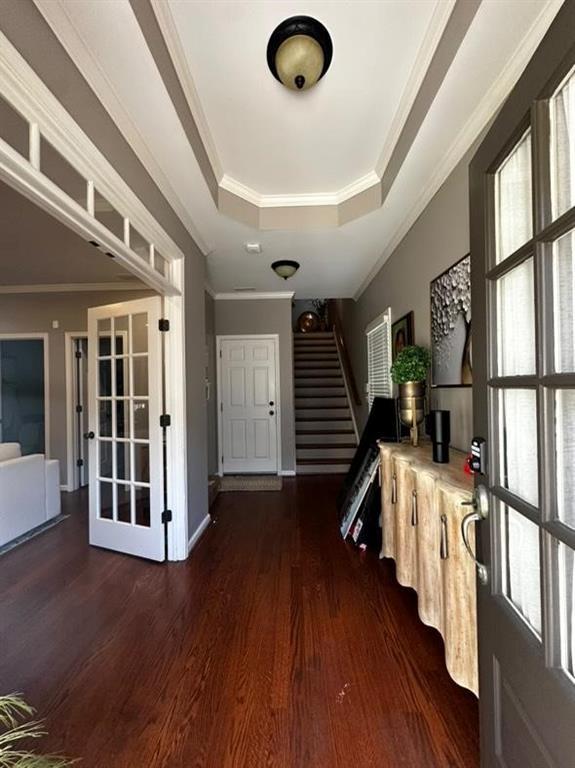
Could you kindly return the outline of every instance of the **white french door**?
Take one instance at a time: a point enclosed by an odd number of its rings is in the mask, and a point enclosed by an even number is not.
[[[276,473],[278,469],[278,388],[276,339],[272,337],[220,337],[218,341],[219,351],[219,375],[221,455],[223,473]]]
[[[89,389],[89,450],[90,544],[158,561],[165,560],[165,540],[162,514],[164,507],[164,481],[163,430],[160,424],[163,403],[162,344],[159,328],[162,304],[160,296],[90,309],[88,313]]]

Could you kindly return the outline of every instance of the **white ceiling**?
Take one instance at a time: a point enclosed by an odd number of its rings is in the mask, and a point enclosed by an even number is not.
[[[241,286],[263,291],[293,289],[299,298],[320,296],[345,297],[357,295],[367,280],[387,258],[453,168],[478,137],[515,82],[561,4],[559,0],[486,0],[482,3],[381,209],[338,228],[309,231],[259,231],[230,219],[218,211],[128,1],[35,0],[150,173],[207,254],[209,282],[215,291],[227,292]],[[324,192],[352,182],[377,164],[389,138],[405,89],[434,13],[435,2],[408,1],[304,2],[188,2],[169,0],[198,98],[206,145],[218,180],[223,173],[269,194]],[[330,29],[334,42],[334,64],[317,87],[301,95],[282,88],[268,71],[264,54],[269,35],[279,21],[295,12],[318,16]],[[301,270],[287,284],[275,276],[268,265],[278,258],[297,258]],[[263,254],[249,255],[243,249],[246,241],[262,242]]]
[[[266,48],[270,34],[282,20],[302,12],[302,2],[240,2],[200,0],[193,3],[169,0],[169,5],[215,148],[225,174],[261,194],[284,195],[335,192],[374,170],[435,9],[438,0],[389,0],[385,2],[306,2],[306,10],[328,27],[335,52],[329,71],[314,89],[299,94],[282,87],[271,75],[266,63]]]

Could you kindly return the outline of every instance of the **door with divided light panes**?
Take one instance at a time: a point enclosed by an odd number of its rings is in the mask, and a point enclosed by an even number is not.
[[[162,411],[162,343],[159,328],[162,300],[159,296],[95,308],[88,310],[89,385],[89,450],[90,544],[158,561],[165,560],[164,527],[162,517],[164,493],[163,432],[160,422]]]
[[[484,473],[476,476],[476,529],[479,536],[478,558],[486,567],[478,569],[478,621],[482,766],[513,768],[575,767],[575,628],[574,624],[575,546],[575,48],[575,1],[567,1],[481,145],[471,164],[471,232],[474,345],[474,430],[487,441],[488,457]]]

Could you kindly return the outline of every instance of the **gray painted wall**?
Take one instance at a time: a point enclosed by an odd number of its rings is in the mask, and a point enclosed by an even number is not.
[[[362,393],[363,404],[357,411],[359,424],[364,425],[367,414],[367,404],[363,395],[367,378],[367,358],[365,338],[365,327],[387,308],[391,307],[393,320],[410,311],[414,310],[415,343],[430,347],[430,306],[429,295],[430,281],[459,259],[469,252],[468,167],[474,149],[463,159],[448,178],[402,241],[371,282],[357,302],[345,301],[340,304],[346,339],[359,389]],[[431,407],[451,410],[452,445],[463,450],[468,449],[472,434],[472,388],[431,389]]]
[[[215,329],[217,335],[279,334],[280,351],[281,428],[282,432],[282,471],[295,471],[295,426],[293,370],[293,347],[291,301],[287,299],[255,300],[215,300]]]
[[[208,460],[208,472],[210,476],[218,473],[217,400],[217,374],[215,328],[215,302],[211,295],[205,292],[205,313],[206,377],[209,383],[210,396],[207,406]]]
[[[207,413],[205,393],[205,306],[204,302],[205,264],[204,256],[197,252],[187,256],[185,260],[185,341],[186,358],[185,373],[186,378],[187,428],[188,492],[188,535],[191,537],[208,512],[208,488]]]
[[[65,332],[87,331],[87,308],[141,298],[148,295],[153,295],[153,291],[109,291],[107,292],[92,292],[37,294],[6,294],[0,296],[0,333],[47,333],[49,353],[49,395],[50,439],[49,456],[60,461],[61,483],[67,484],[66,404]],[[59,327],[56,331],[52,327],[52,320],[59,321]]]

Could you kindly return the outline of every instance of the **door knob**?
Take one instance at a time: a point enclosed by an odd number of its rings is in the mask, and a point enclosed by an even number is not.
[[[270,406],[274,406],[274,401],[270,400],[269,403]]]
[[[464,517],[461,523],[461,532],[464,545],[468,553],[474,562],[477,570],[477,575],[481,584],[487,584],[488,580],[488,571],[486,566],[477,560],[476,556],[469,542],[468,530],[471,524],[484,520],[488,517],[489,505],[489,499],[487,489],[481,485],[475,489],[473,500],[461,502],[462,506],[472,506],[475,510]]]
[[[270,410],[269,413],[270,416],[272,416],[276,413],[272,410]]]
[[[95,434],[93,431],[89,431],[89,432],[84,433],[84,438],[87,439],[93,439],[95,438]]]

